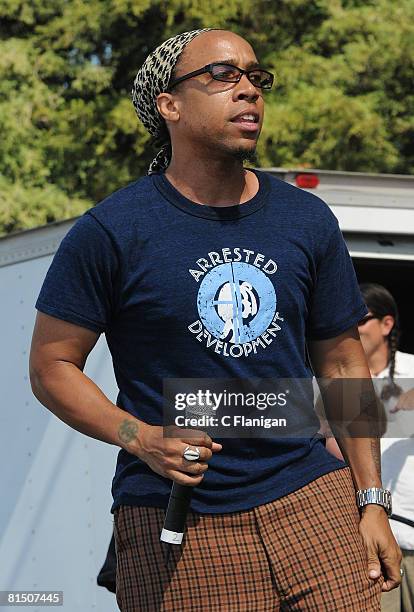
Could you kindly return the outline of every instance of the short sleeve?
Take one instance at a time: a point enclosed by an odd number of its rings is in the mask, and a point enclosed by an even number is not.
[[[108,327],[116,307],[116,288],[119,269],[119,264],[116,249],[108,232],[92,214],[86,211],[75,223],[63,239],[48,270],[35,305],[36,309],[42,312],[100,333],[104,332]]]
[[[311,297],[306,330],[307,340],[321,340],[335,337],[359,322],[368,312],[368,311],[360,292],[352,261],[338,224],[336,226],[329,240],[327,248],[316,269],[316,279]]]

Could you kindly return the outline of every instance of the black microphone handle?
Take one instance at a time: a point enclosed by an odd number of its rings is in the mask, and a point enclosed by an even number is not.
[[[160,540],[169,543],[181,545],[185,529],[186,518],[190,504],[193,491],[193,487],[183,485],[173,482],[163,528],[161,534]]]

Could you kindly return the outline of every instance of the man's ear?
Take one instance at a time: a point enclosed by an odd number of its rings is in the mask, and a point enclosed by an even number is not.
[[[156,101],[158,111],[165,121],[176,122],[179,120],[180,116],[179,110],[179,106],[177,101],[172,94],[164,92],[157,96]]]

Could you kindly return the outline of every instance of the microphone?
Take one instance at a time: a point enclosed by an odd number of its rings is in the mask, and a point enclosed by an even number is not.
[[[172,544],[181,544],[185,529],[186,519],[190,504],[193,492],[193,487],[183,485],[173,482],[163,528],[161,534],[160,540]]]
[[[180,484],[173,482],[163,528],[161,533],[160,540],[169,544],[181,544],[184,536],[186,520],[187,515],[190,505],[194,487]],[[187,405],[185,409],[186,416],[191,417],[199,417],[204,415],[211,416],[215,414],[212,403],[207,402],[206,398],[202,401],[198,395],[198,404],[189,406]],[[190,449],[189,455],[195,452]]]

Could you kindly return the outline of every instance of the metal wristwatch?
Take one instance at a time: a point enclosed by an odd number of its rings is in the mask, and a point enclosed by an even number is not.
[[[388,516],[390,516],[392,512],[392,505],[391,492],[385,489],[376,487],[370,487],[372,488],[363,489],[356,491],[356,499],[359,510],[360,509],[369,504],[375,504],[383,506],[386,511]]]

